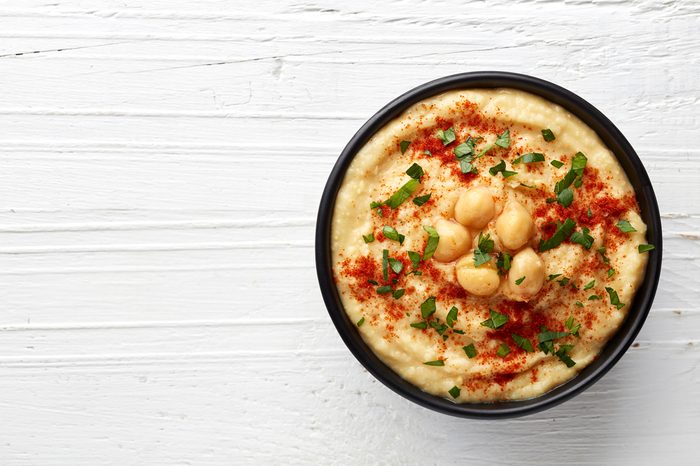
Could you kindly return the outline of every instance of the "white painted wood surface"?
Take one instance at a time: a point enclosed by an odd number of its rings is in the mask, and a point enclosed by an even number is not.
[[[505,1],[466,2],[265,0],[250,2],[176,0],[0,1],[0,465],[192,464],[565,464],[698,464],[697,442],[700,437],[700,216],[699,197],[700,4],[696,1]],[[449,418],[410,404],[379,384],[352,358],[330,323],[317,288],[313,258],[313,231],[318,199],[337,154],[363,121],[392,98],[422,82],[456,72],[493,69],[523,72],[554,81],[585,97],[611,118],[635,146],[650,173],[663,214],[665,245],[663,276],[652,313],[635,346],[606,377],[581,396],[547,412],[517,420],[482,422]]]

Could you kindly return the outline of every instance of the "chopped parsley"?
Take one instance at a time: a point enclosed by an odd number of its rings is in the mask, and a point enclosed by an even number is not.
[[[564,207],[569,207],[573,201],[573,191],[569,188],[565,188],[561,191],[557,195],[556,201]]]
[[[395,209],[404,202],[415,192],[419,185],[420,181],[416,179],[411,179],[405,184],[401,187],[384,203],[390,207],[390,208]]]
[[[432,226],[424,225],[423,228],[429,235],[423,255],[423,260],[426,260],[432,257],[438,245],[439,241],[439,235],[437,231]]]
[[[594,294],[590,296],[589,295],[588,300],[592,301],[594,300],[598,300],[602,299],[601,296]]]
[[[640,244],[638,247],[638,252],[641,254],[655,249],[655,246],[650,244]]]
[[[489,169],[489,173],[493,176],[495,176],[499,173],[502,173],[504,179],[512,176],[517,175],[518,172],[506,170],[506,165],[505,161],[501,158],[501,162],[494,166]]]
[[[460,396],[461,390],[459,387],[455,386],[454,385],[448,392],[452,397],[456,399],[457,398]]]
[[[430,198],[432,193],[428,193],[428,194],[420,196],[418,196],[413,199],[413,203],[417,205],[417,206],[421,206],[427,202]]]
[[[398,233],[396,229],[390,226],[384,226],[382,231],[385,237],[388,239],[396,241],[402,244],[405,239],[405,235]]]
[[[601,247],[597,249],[597,251],[601,256],[602,259],[605,264],[609,264],[609,259],[606,255],[606,249],[605,247]]]
[[[427,155],[430,157],[432,157],[432,155],[431,151],[427,150],[425,150],[421,153]]]
[[[551,129],[542,129],[541,131],[543,138],[546,142],[550,142],[554,140],[555,140],[555,136]]]
[[[403,269],[404,265],[402,261],[392,258],[388,258],[388,262],[391,269],[394,273],[399,274]]]
[[[510,270],[511,266],[511,261],[512,257],[509,253],[505,252],[499,252],[496,263],[498,269],[499,275],[504,275]]]
[[[405,294],[405,290],[403,289],[396,289],[392,294],[393,298],[395,299],[399,299]]]
[[[550,161],[550,164],[556,168],[561,168],[564,164],[564,163],[558,160],[554,160]]]
[[[427,327],[427,322],[423,321],[420,322],[412,323],[409,325],[414,328],[422,329],[426,329]]]
[[[519,285],[524,281],[526,277],[524,276],[522,277],[521,277],[515,280],[515,284],[518,285]]]
[[[557,228],[554,234],[549,239],[545,240],[540,240],[539,248],[540,252],[543,252],[554,248],[560,245],[566,238],[570,236],[574,229],[577,224],[572,220],[568,218],[563,223],[557,222]]]
[[[514,165],[521,163],[527,163],[544,162],[545,160],[544,154],[540,153],[533,152],[527,153],[522,155],[515,159],[512,163]]]
[[[550,274],[547,279],[549,281],[551,281],[561,276],[562,274],[560,273],[558,274]]]
[[[462,348],[466,354],[470,359],[476,357],[478,353],[473,343],[467,345]]]
[[[534,349],[530,340],[514,333],[510,335],[514,341],[515,341],[516,345],[527,352],[534,352]]]
[[[609,278],[611,278],[616,272],[614,268],[609,268],[607,272],[608,279]]]
[[[587,283],[583,288],[583,290],[588,290],[594,287],[596,283],[596,280],[594,279]]]
[[[444,360],[435,360],[433,361],[428,361],[423,363],[423,364],[431,366],[444,366]]]
[[[472,163],[475,159],[474,152],[474,145],[477,140],[468,137],[466,141],[458,145],[453,151],[456,157],[459,162],[462,173],[471,173],[476,174],[479,172]]]
[[[391,292],[392,292],[392,286],[388,285],[382,285],[384,286],[379,286],[376,290],[377,293],[380,294],[387,294]]]
[[[579,337],[579,332],[581,325],[580,323],[576,324],[574,321],[574,318],[572,314],[567,320],[565,323],[565,326],[568,330],[570,334],[576,337]],[[583,306],[582,302],[580,307],[584,307]],[[577,301],[577,303],[581,303],[579,302]]]
[[[504,342],[499,347],[497,351],[497,355],[503,358],[505,358],[511,351],[509,346]]]
[[[356,323],[357,327],[359,327],[363,325],[365,321],[365,317],[363,317]]]
[[[448,328],[447,324],[442,324],[438,321],[431,321],[430,323],[429,321],[429,326],[433,328],[437,331],[438,334],[442,336]]]
[[[490,253],[494,250],[494,241],[490,238],[490,234],[488,232],[485,236],[480,232],[478,240],[478,247],[474,251],[474,264],[476,268],[490,261],[491,259]]]
[[[557,201],[566,207],[570,205],[573,200],[573,193],[569,188],[573,182],[576,187],[579,187],[587,161],[587,157],[582,152],[577,152],[572,159],[572,164],[571,168],[564,178],[556,183],[553,193],[557,194]],[[570,192],[565,192],[566,189]]]
[[[575,305],[578,307],[584,307],[584,304],[583,303],[579,301],[575,301]]]
[[[503,148],[508,148],[510,145],[510,138],[509,129],[507,129],[502,133],[500,134],[494,143],[496,145]]]
[[[418,180],[420,180],[424,174],[424,172],[421,166],[416,163],[414,163],[407,169],[406,174],[412,178]]]
[[[404,154],[411,143],[411,141],[403,140],[400,142],[400,146],[401,154]]]
[[[421,315],[424,320],[428,318],[436,312],[436,297],[430,297],[424,301],[420,306],[421,311]]]
[[[630,233],[638,231],[631,225],[629,221],[622,219],[624,220],[620,220],[616,223],[616,227],[621,231],[625,233]]]
[[[577,363],[572,360],[568,353],[574,347],[571,345],[561,345],[557,351],[554,354],[569,368],[573,367]]]
[[[453,306],[449,311],[446,317],[446,321],[448,326],[452,328],[457,320],[458,312],[458,308]]]
[[[605,287],[610,299],[610,303],[615,306],[618,310],[625,306],[625,303],[620,302],[620,300],[618,294],[613,288],[609,287]]]
[[[501,327],[507,323],[509,319],[507,315],[498,312],[490,309],[489,311],[490,315],[490,318],[482,322],[481,321],[481,325],[495,330]]]
[[[414,251],[408,251],[407,254],[411,261],[413,271],[419,268],[421,258],[420,254]]]
[[[375,239],[374,235],[375,234],[371,233],[367,235],[362,235],[363,239],[365,243],[370,243],[374,241]]]
[[[581,232],[577,231],[571,234],[570,239],[573,243],[581,244],[584,248],[589,249],[593,246],[594,238],[589,234],[590,230],[584,227]]]
[[[446,146],[455,141],[456,137],[454,130],[451,126],[448,130],[438,130],[436,137],[441,140],[444,146]]]

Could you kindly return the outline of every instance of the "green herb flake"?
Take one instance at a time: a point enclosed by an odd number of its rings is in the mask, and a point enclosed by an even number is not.
[[[446,130],[438,130],[436,137],[441,140],[444,146],[448,145],[456,140],[456,136],[453,128],[451,127]]]
[[[490,261],[491,259],[490,253],[494,250],[494,241],[490,238],[490,234],[483,235],[481,232],[478,239],[478,247],[474,251],[474,263],[476,268]]]
[[[590,234],[590,230],[584,227],[581,232],[577,231],[572,233],[569,239],[574,243],[582,245],[585,249],[589,250],[593,245],[594,239]]]
[[[427,157],[432,157],[432,155],[431,151],[427,150],[425,150],[421,153],[423,154],[429,156]]]
[[[577,363],[572,360],[568,353],[571,349],[571,345],[562,345],[554,354],[569,368],[573,367]]]
[[[597,249],[597,251],[601,256],[602,259],[605,264],[609,264],[609,259],[606,255],[606,249],[605,247],[601,247]]]
[[[453,151],[454,155],[459,159],[473,154],[474,148],[474,143],[473,139],[469,138],[464,142],[455,147]]]
[[[499,252],[496,264],[500,275],[504,275],[510,270],[512,257],[509,253],[505,252]]]
[[[562,274],[560,273],[558,274],[550,274],[547,279],[549,281],[551,281],[561,276]]]
[[[385,285],[377,288],[376,291],[379,294],[387,294],[391,292],[392,292],[392,287],[389,285]]]
[[[490,318],[482,322],[481,321],[481,325],[495,330],[501,327],[507,323],[509,319],[506,314],[502,314],[496,311],[489,309]]]
[[[620,300],[618,294],[613,288],[609,287],[605,287],[610,299],[610,303],[615,306],[618,310],[624,307],[625,303],[620,302]]]
[[[477,351],[474,344],[472,343],[468,345],[467,345],[462,348],[466,354],[468,358],[472,359],[473,358],[477,356]]]
[[[389,258],[388,260],[389,266],[394,273],[398,274],[402,271],[404,266],[402,261],[393,258]]]
[[[572,167],[562,180],[556,183],[554,190],[555,194],[558,194],[568,187],[578,179],[581,179],[587,162],[587,158],[582,152],[577,152],[572,159]]]
[[[594,279],[587,283],[583,288],[583,290],[587,290],[592,289],[595,285],[596,284],[596,280]]]
[[[514,165],[521,163],[529,163],[544,162],[545,160],[544,154],[540,153],[533,152],[527,153],[522,155],[515,159],[512,163]]]
[[[573,192],[570,188],[565,188],[561,192],[557,193],[556,201],[564,207],[569,207],[573,201]]]
[[[534,352],[534,349],[530,340],[514,333],[510,335],[514,341],[515,341],[516,345],[527,352]]]
[[[438,333],[438,334],[442,336],[448,328],[448,326],[439,322],[435,321],[431,321],[430,323],[429,321],[429,326],[435,329]]]
[[[433,226],[424,225],[423,228],[429,235],[423,255],[423,259],[424,261],[432,257],[438,245],[439,241],[439,235]]]
[[[401,245],[405,239],[405,236],[399,233],[398,233],[396,229],[390,226],[384,226],[382,232],[387,239],[393,240],[399,242]]]
[[[430,297],[424,301],[420,306],[421,311],[421,315],[424,320],[428,318],[436,312],[436,297]]]
[[[631,225],[629,221],[622,219],[623,220],[619,220],[616,224],[616,227],[621,231],[625,233],[630,233],[638,231]]]
[[[524,281],[526,277],[524,276],[522,277],[521,277],[515,280],[515,284],[518,285],[519,285]]]
[[[356,323],[357,327],[361,327],[364,323],[365,321],[365,317],[363,317]]]
[[[541,343],[551,341],[569,336],[570,332],[562,332],[554,331],[543,328],[541,332],[538,335],[538,342]]]
[[[570,236],[577,224],[571,219],[567,218],[564,223],[557,222],[557,228],[554,234],[549,239],[540,241],[539,247],[540,253],[554,248],[560,245],[566,238]]]
[[[382,254],[382,274],[384,281],[388,280],[388,266],[389,252],[387,249],[383,249]]]
[[[555,136],[551,129],[542,129],[541,131],[543,138],[546,142],[550,142],[554,140],[555,140]]]
[[[404,154],[411,143],[411,141],[403,140],[400,142],[400,146],[401,154]]]
[[[390,207],[390,208],[395,209],[408,199],[416,190],[420,184],[419,180],[415,179],[411,179],[405,184],[401,187],[384,203]]]
[[[602,299],[601,296],[594,294],[590,296],[589,295],[588,300],[592,301],[594,300],[598,300]]]
[[[512,176],[517,175],[518,172],[506,170],[506,163],[502,158],[500,163],[494,166],[489,169],[489,173],[493,176],[495,176],[499,173],[503,174],[503,178],[507,178]]]
[[[616,272],[614,268],[609,268],[607,272],[608,279],[609,278],[611,278]]]
[[[392,293],[392,297],[395,299],[399,299],[405,294],[405,290],[403,289],[397,289]]]
[[[375,234],[371,233],[367,235],[362,235],[363,239],[365,243],[370,243],[374,241],[375,239],[374,235]]]
[[[558,160],[554,160],[550,161],[550,164],[556,168],[561,168],[564,164],[564,163]]]
[[[406,174],[412,178],[418,180],[420,180],[424,174],[424,172],[421,166],[416,163],[414,163],[406,170]]]
[[[579,301],[575,301],[575,305],[578,307],[584,307],[584,304],[583,303]]]
[[[655,249],[655,246],[650,244],[640,244],[638,247],[638,252],[641,254]]]
[[[456,386],[455,386],[449,390],[448,393],[455,399],[459,397],[461,392],[460,388]]]
[[[448,326],[452,328],[456,322],[457,321],[458,311],[457,307],[453,306],[449,311],[446,317],[446,321]]]
[[[502,358],[505,358],[511,351],[509,346],[505,343],[501,343],[496,353]]]
[[[566,285],[570,282],[570,279],[568,277],[564,277],[559,280],[558,281],[558,282],[562,287]]]
[[[423,364],[431,366],[444,366],[444,360],[435,360],[433,361],[428,361],[423,363]]]
[[[377,286],[380,284],[375,280],[369,279],[368,282],[369,283],[373,285]]]
[[[567,320],[565,323],[565,327],[568,329],[570,334],[576,337],[579,337],[579,332],[581,325],[580,323],[576,324],[574,321],[574,318],[572,314]],[[583,308],[583,304],[578,301],[576,302],[581,305],[579,306]]]
[[[410,326],[414,328],[421,329],[426,329],[427,327],[427,322],[423,321],[419,322],[411,323]]]
[[[413,199],[413,203],[418,206],[422,206],[423,205],[430,199],[432,193],[428,193],[428,194],[420,196],[418,196]]]
[[[499,135],[494,143],[496,145],[503,148],[508,148],[510,145],[510,136],[509,129],[506,129],[503,133],[499,134]]]
[[[408,251],[407,254],[411,262],[413,270],[418,269],[420,262],[421,258],[420,254],[414,251]]]

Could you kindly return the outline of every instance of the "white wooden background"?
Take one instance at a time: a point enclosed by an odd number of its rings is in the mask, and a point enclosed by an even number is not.
[[[78,1],[0,0],[0,465],[201,465],[302,463],[319,464],[528,464],[698,464],[697,445],[700,438],[700,166],[700,4],[696,1],[506,1],[280,1],[114,0]],[[353,358],[332,327],[318,291],[313,258],[313,233],[318,200],[336,156],[365,119],[397,95],[425,81],[457,72],[496,69],[528,73],[556,82],[583,96],[610,117],[635,146],[650,173],[663,214],[665,249],[663,275],[653,310],[635,346],[603,380],[579,397],[545,413],[510,421],[479,421],[450,418],[413,405],[376,382]]]

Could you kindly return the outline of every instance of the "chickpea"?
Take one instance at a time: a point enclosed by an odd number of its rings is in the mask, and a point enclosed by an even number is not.
[[[495,203],[492,194],[488,189],[482,187],[478,187],[462,193],[459,197],[454,208],[456,220],[463,225],[477,229],[485,227],[495,214]]]
[[[528,247],[519,252],[513,257],[508,275],[508,285],[511,297],[516,300],[521,301],[526,301],[539,292],[544,283],[545,277],[545,267],[543,261],[535,252],[532,248]],[[515,282],[519,280],[524,277],[520,283]]]
[[[503,245],[507,248],[513,250],[517,249],[524,245],[530,239],[534,232],[534,222],[529,212],[523,205],[516,201],[510,201],[507,205],[497,220],[495,226],[498,237]]]
[[[456,273],[459,284],[468,292],[477,296],[489,296],[496,292],[500,285],[500,278],[495,266],[492,261],[475,268],[473,252],[459,260],[456,264]]]
[[[444,219],[438,219],[434,226],[439,235],[439,240],[438,245],[434,253],[433,257],[440,262],[450,262],[465,254],[469,249],[471,245],[471,236],[467,228],[456,222]]]

